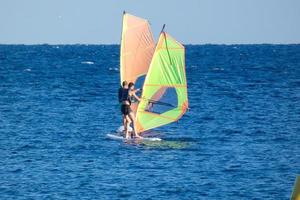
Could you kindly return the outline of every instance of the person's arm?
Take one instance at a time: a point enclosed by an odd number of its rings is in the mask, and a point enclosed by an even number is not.
[[[143,90],[140,88],[133,90],[133,92],[137,92]]]
[[[132,95],[139,101],[141,101],[141,100],[135,93],[135,91],[132,91]]]

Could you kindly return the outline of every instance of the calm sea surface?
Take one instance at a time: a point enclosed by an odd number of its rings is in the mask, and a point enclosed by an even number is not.
[[[177,123],[156,129],[150,133],[163,138],[164,142],[146,143],[127,143],[107,139],[106,134],[118,129],[121,121],[117,99],[117,90],[119,86],[119,46],[85,45],[49,46],[0,45],[0,199],[238,199],[289,199],[296,175],[300,173],[300,45],[238,45],[226,46],[220,45],[186,46],[186,58],[189,98],[191,110]]]

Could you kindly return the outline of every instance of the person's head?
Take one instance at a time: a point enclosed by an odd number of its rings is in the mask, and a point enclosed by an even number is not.
[[[132,82],[131,81],[128,85],[129,90],[130,89],[134,89],[134,83]]]
[[[123,81],[122,83],[122,87],[124,87],[128,85],[127,81]]]

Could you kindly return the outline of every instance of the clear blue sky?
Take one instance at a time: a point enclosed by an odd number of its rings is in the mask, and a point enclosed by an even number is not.
[[[146,18],[150,21],[156,39],[162,25],[166,23],[166,31],[185,44],[195,44],[212,43],[216,44],[267,43],[300,43],[300,0],[0,0],[0,44],[35,44],[39,43],[60,44],[72,44],[76,43],[93,44],[118,44],[120,39],[122,11],[125,10],[132,14]]]

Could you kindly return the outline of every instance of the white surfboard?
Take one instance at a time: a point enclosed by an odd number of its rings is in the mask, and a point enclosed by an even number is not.
[[[154,137],[150,137],[152,138],[148,137],[136,138],[124,139],[126,138],[120,135],[112,134],[107,134],[106,136],[111,139],[117,140],[132,141],[162,141],[162,139]]]

